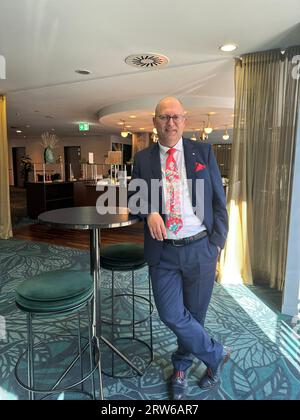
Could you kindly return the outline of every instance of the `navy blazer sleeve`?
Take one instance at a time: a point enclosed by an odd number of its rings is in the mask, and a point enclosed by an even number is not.
[[[228,216],[226,206],[226,199],[223,186],[221,177],[217,163],[211,146],[209,151],[208,162],[213,192],[212,202],[213,214],[213,228],[212,232],[210,236],[210,241],[221,248],[224,247],[228,231]]]
[[[141,176],[141,165],[142,161],[140,152],[135,155],[134,162],[131,176],[131,180],[139,179],[143,179]],[[147,212],[143,213],[141,211],[137,214],[143,221],[148,216],[148,212],[149,206],[148,197],[143,195],[141,198],[144,202],[144,207],[148,208],[147,209]],[[135,190],[133,191],[128,190],[128,195],[127,193],[128,199],[128,206],[130,210],[132,210],[132,206],[130,204],[130,199],[137,193],[139,194],[140,192]],[[136,214],[135,211],[134,214]]]

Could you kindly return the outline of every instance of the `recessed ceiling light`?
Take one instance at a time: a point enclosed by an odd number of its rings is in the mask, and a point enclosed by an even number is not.
[[[20,130],[16,130],[16,134],[17,133],[19,134],[23,132]]]
[[[124,125],[124,122],[121,122],[121,121],[116,124],[118,125]]]
[[[135,119],[136,117],[136,115],[130,115],[131,120],[132,119]]]
[[[145,129],[144,127],[142,127],[138,129],[142,130],[146,130]]]
[[[222,51],[225,52],[230,52],[235,51],[238,47],[238,45],[231,43],[227,44],[225,44],[218,48]]]
[[[129,125],[124,126],[127,128],[131,128],[133,126]]]
[[[81,75],[88,75],[92,73],[88,70],[78,69],[76,70],[75,71],[75,72]]]

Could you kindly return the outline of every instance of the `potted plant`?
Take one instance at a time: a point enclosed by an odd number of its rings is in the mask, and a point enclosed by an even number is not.
[[[31,158],[27,155],[26,155],[21,158],[21,172],[22,176],[24,179],[24,186],[25,188],[25,184],[28,182],[29,174],[32,170],[33,172],[33,166]]]

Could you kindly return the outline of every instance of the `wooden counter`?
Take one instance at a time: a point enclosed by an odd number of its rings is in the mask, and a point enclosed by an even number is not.
[[[122,188],[117,185],[104,185],[104,191],[96,191],[97,185],[94,183],[88,183],[83,181],[79,181],[74,183],[74,207],[87,206],[95,206],[99,197],[104,193],[105,193],[110,189],[116,193],[116,204],[118,207],[119,203],[120,192],[123,193],[125,192],[127,194],[124,188]],[[127,199],[126,204],[127,206]]]
[[[37,219],[38,215],[46,211],[62,208],[74,207],[74,195],[73,182],[52,182],[46,183],[40,182],[34,183],[28,182],[30,183],[26,183],[27,203],[27,212],[29,217],[33,219]]]
[[[90,183],[83,181],[77,181],[73,182],[56,182],[42,183],[44,182],[30,183],[26,183],[27,197],[27,211],[29,218],[36,219],[38,215],[46,211],[62,208],[89,206],[95,206],[99,197],[110,189],[116,192],[116,205],[119,205],[120,192],[127,194],[125,189],[121,188],[117,185],[110,185],[104,186],[104,191],[96,191],[96,183]]]

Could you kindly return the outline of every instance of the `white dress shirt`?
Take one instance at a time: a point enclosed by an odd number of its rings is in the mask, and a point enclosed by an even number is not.
[[[194,213],[192,205],[192,202],[188,187],[184,153],[182,137],[174,147],[172,148],[177,150],[173,155],[178,169],[180,180],[180,188],[181,196],[180,200],[181,204],[181,217],[183,222],[183,226],[176,235],[167,228],[167,233],[168,239],[178,239],[192,236],[206,229],[199,219]],[[166,162],[168,156],[167,151],[171,148],[163,146],[159,142],[163,187],[163,199],[165,204],[166,190],[166,178],[165,174]],[[169,208],[165,210],[169,213]]]

